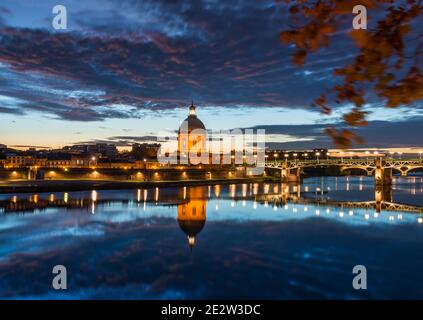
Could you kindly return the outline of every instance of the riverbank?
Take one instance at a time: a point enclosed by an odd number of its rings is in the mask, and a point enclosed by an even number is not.
[[[9,193],[23,193],[46,192],[69,191],[104,190],[127,189],[149,188],[158,187],[190,186],[216,184],[250,183],[255,182],[275,181],[275,178],[269,177],[250,177],[246,178],[222,179],[187,180],[169,181],[146,181],[142,182],[138,181],[123,181],[101,180],[52,180],[10,181],[0,182],[0,194]]]

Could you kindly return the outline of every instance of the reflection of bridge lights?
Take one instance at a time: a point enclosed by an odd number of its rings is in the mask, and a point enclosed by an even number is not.
[[[309,191],[309,187],[307,186],[304,187],[304,192],[308,192]]]
[[[17,196],[13,196],[12,198],[12,202],[15,203],[17,202]]]
[[[218,211],[219,209],[219,207],[217,203],[215,206],[215,210]]]
[[[215,196],[217,199],[220,195],[220,191],[221,191],[220,185],[216,185],[214,189]]]
[[[97,200],[98,195],[96,191],[94,189],[91,193],[91,200],[94,202],[98,201]]]
[[[185,187],[183,187],[183,198],[185,201],[187,194],[187,188]]]
[[[257,207],[257,203],[255,200],[253,204],[253,209],[256,209]]]
[[[374,218],[378,218],[379,216],[379,215],[376,211],[374,214]]]
[[[277,206],[278,205],[274,204],[273,209],[275,212],[277,210]]]
[[[354,216],[352,215],[354,214],[352,210],[350,210],[349,213],[350,216]]]
[[[265,201],[264,206],[267,207],[268,207],[268,201]]]
[[[158,202],[159,198],[159,188],[156,187],[155,190],[155,201]]]
[[[340,211],[342,212],[339,212],[339,216],[342,218],[344,216],[344,212]]]
[[[233,199],[236,195],[236,186],[235,184],[231,184],[229,187],[230,191],[230,195]]]
[[[244,199],[242,202],[242,206],[245,207],[246,205],[246,201]]]
[[[253,194],[255,195],[259,194],[258,193],[259,184],[257,183],[256,182],[253,186]]]
[[[389,221],[393,221],[395,219],[393,215],[390,215],[389,217]]]
[[[297,213],[297,208],[293,208],[293,212],[296,213]]]
[[[320,215],[320,211],[318,210],[316,210],[315,213],[318,217]]]
[[[233,200],[231,203],[231,207],[235,207],[235,202]]]
[[[141,189],[137,189],[137,202],[140,202],[141,200]]]
[[[66,192],[65,191],[63,198],[65,203],[68,203],[68,198],[69,194]]]
[[[307,212],[308,210],[308,208],[306,207],[304,207],[304,212]]]
[[[242,184],[242,197],[246,198],[245,197],[247,196],[247,192],[248,186],[247,184]]]
[[[50,202],[54,202],[55,199],[55,195],[54,194],[50,194],[49,199]]]
[[[288,205],[284,205],[284,209],[287,210],[289,209],[289,206]]]
[[[326,213],[329,214],[330,213],[330,209],[328,209],[330,208],[326,209]]]
[[[398,220],[402,220],[403,217],[402,214],[398,214],[397,217]]]
[[[366,220],[370,218],[369,214],[365,214],[364,218],[366,219]]]
[[[423,222],[423,218],[418,218],[417,220],[419,224],[422,224]]]

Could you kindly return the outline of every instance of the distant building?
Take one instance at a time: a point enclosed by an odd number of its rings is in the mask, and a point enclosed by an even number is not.
[[[94,144],[82,144],[74,145],[69,147],[65,147],[64,150],[71,151],[76,151],[81,153],[94,155],[95,154],[99,154],[104,157],[111,159],[115,158],[118,154],[118,152],[117,148],[115,144],[101,143],[98,143]]]
[[[132,145],[132,148],[131,153],[135,160],[142,160],[146,159],[148,161],[157,161],[157,154],[160,147],[160,144],[156,143],[136,143]]]
[[[32,165],[34,164],[36,159],[32,156],[22,155],[18,155],[12,154],[14,155],[7,155],[5,165],[9,167],[16,167]]]

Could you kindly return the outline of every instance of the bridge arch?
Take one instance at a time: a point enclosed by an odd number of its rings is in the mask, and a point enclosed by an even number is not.
[[[344,174],[346,172],[351,174],[352,175],[361,175],[359,174],[372,175],[374,172],[375,168],[367,167],[361,167],[356,166],[358,167],[341,167],[340,169],[340,173]]]
[[[407,173],[414,173],[419,172],[423,173],[423,166],[421,167],[413,167],[408,170]]]

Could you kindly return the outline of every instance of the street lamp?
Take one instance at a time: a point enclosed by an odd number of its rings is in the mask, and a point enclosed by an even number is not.
[[[296,164],[297,162],[297,158],[298,154],[296,153],[293,154],[295,161]]]
[[[355,152],[349,152],[350,158],[352,160],[354,153]]]
[[[368,156],[370,155],[370,152],[368,151],[365,152],[366,156],[366,160],[368,160]]]
[[[315,153],[317,158],[317,163],[319,163],[319,160],[320,152],[317,152]]]
[[[274,155],[275,163],[276,163],[278,155],[278,154],[275,153]]]
[[[391,151],[388,153],[390,154],[392,159],[394,158],[395,152]]]
[[[341,157],[341,163],[343,163],[343,158],[344,152],[342,151],[339,153]]]
[[[423,151],[419,151],[418,154],[419,152],[419,157],[421,161],[422,159],[422,157]]]
[[[399,159],[402,159],[402,156],[403,152],[398,152],[399,156]]]

